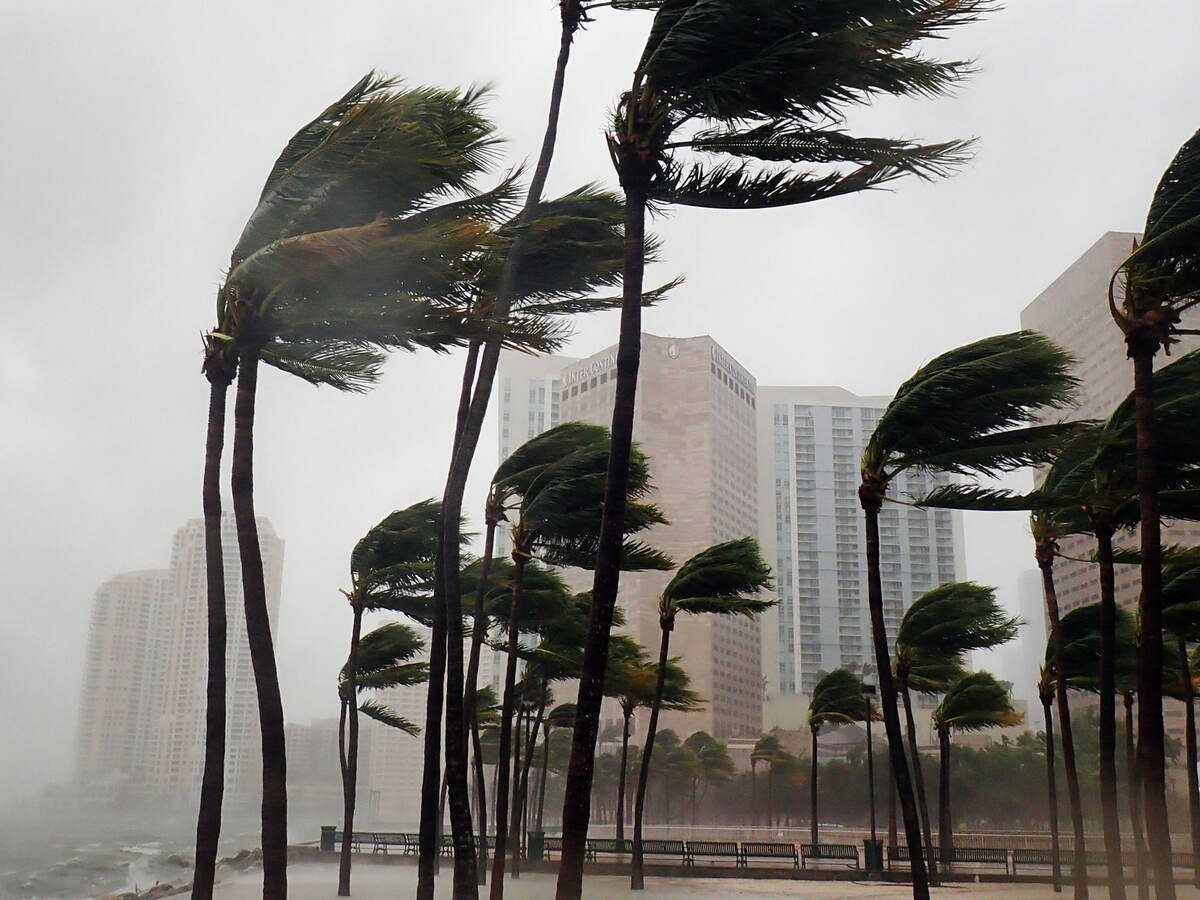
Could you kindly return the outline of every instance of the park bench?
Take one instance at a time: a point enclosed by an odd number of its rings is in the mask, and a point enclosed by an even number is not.
[[[1184,852],[1172,852],[1172,865],[1176,868],[1193,868],[1194,859],[1191,851]]]
[[[686,863],[686,853],[684,841],[680,840],[660,839],[643,839],[642,844],[642,850],[643,856],[669,856],[678,857],[682,863]]]
[[[589,860],[596,860],[600,854],[611,854],[616,855],[632,853],[632,841],[628,839],[621,840],[605,838],[598,839],[588,839],[586,843],[585,858]]]
[[[369,835],[373,844],[373,853],[381,853],[388,854],[388,847],[397,847],[406,848],[408,835],[401,833],[373,833]]]
[[[745,860],[740,851],[738,841],[692,841],[688,840],[686,844],[686,855],[684,861],[685,865],[694,865],[698,857],[709,858],[733,858],[737,866],[742,867],[746,865]]]
[[[800,862],[795,843],[769,842],[742,842],[742,849],[743,865],[748,866],[751,859],[787,860],[792,863],[793,868],[800,869]]]
[[[552,852],[561,855],[563,840],[561,836],[546,836],[544,846],[544,850],[547,860]],[[494,837],[488,840],[493,841]],[[490,843],[489,846],[495,846]]]
[[[818,843],[818,844],[801,844],[800,863],[802,868],[806,867],[806,861],[829,860],[850,861],[852,868],[857,868],[859,863],[858,848],[851,844],[836,844]]]
[[[893,862],[904,862],[906,863],[910,861],[910,854],[907,844],[888,846],[886,849],[886,858],[889,870]],[[931,849],[933,853],[940,853],[939,848],[935,847]]]
[[[944,864],[970,863],[988,865],[1002,865],[1007,875],[1009,871],[1009,852],[1007,848],[963,847],[949,847],[939,849],[939,860]]]

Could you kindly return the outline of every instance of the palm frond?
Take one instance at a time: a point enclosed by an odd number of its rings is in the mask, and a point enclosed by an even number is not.
[[[359,703],[359,711],[371,718],[383,724],[401,731],[411,736],[417,736],[421,730],[420,726],[398,714],[389,707],[372,700],[364,700]]]
[[[981,671],[969,674],[951,686],[933,714],[934,723],[937,730],[966,732],[1020,724],[1024,717],[1013,708],[1008,690],[989,673]]]
[[[823,675],[814,687],[810,699],[807,722],[814,731],[826,724],[837,725],[868,720],[868,703],[863,691],[863,684],[859,676],[845,668],[839,668]]]
[[[383,354],[371,348],[350,342],[313,340],[297,342],[274,342],[262,348],[259,355],[264,363],[314,385],[326,385],[338,391],[360,393],[372,388],[382,373]]]

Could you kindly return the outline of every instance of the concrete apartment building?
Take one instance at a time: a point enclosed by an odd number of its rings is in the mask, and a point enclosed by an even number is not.
[[[647,334],[643,335],[634,438],[650,459],[656,489],[652,499],[662,507],[670,525],[653,529],[645,539],[680,563],[713,543],[756,533],[755,379],[710,337],[666,338]],[[694,689],[707,700],[703,713],[664,714],[662,727],[676,728],[683,735],[702,728],[720,739],[756,737],[761,731],[761,650],[758,623],[743,618],[681,617],[672,638],[672,653],[682,656]],[[615,384],[616,347],[610,347],[581,360],[548,357],[531,361],[506,353],[501,363],[501,458],[525,440],[561,421],[577,420],[610,425]],[[660,642],[657,600],[671,573],[623,573],[619,601],[628,622],[624,630],[653,652]],[[557,415],[552,402],[539,410],[540,386],[555,388],[559,391]],[[581,586],[590,579],[578,572]]]
[[[203,519],[192,519],[174,534],[170,569],[122,574],[107,582],[95,593],[78,733],[77,778],[85,786],[127,783],[134,792],[191,799],[198,789],[202,772],[206,706],[207,626]],[[222,521],[228,630],[227,667],[226,796],[232,801],[252,798],[261,787],[260,744],[256,694],[243,613],[240,565],[233,517],[227,514]],[[271,628],[277,629],[284,544],[266,518],[258,518]]]
[[[92,796],[113,798],[118,792],[143,788],[153,768],[157,752],[156,725],[161,715],[161,675],[164,665],[163,620],[170,610],[170,570],[158,569],[120,574],[108,580],[96,591],[93,601],[77,734],[76,771],[78,779]]]
[[[1133,388],[1132,363],[1127,359],[1123,335],[1112,320],[1107,303],[1108,280],[1131,249],[1136,233],[1106,232],[1020,313],[1021,328],[1036,330],[1052,338],[1074,354],[1079,361],[1075,371],[1081,382],[1077,405],[1070,413],[1072,417],[1105,419]],[[1094,566],[1064,558],[1055,561],[1055,580],[1061,613],[1099,600],[1098,569]],[[1117,566],[1115,576],[1117,603],[1131,609],[1136,607],[1141,578],[1136,566]],[[1191,545],[1200,543],[1200,525],[1166,522],[1163,529],[1163,542]],[[1061,551],[1068,557],[1083,558],[1094,552],[1094,539],[1082,534],[1061,541]],[[1183,733],[1182,704],[1169,700],[1163,705],[1168,732],[1177,737]],[[1114,542],[1120,546],[1136,546],[1136,532],[1119,533]],[[1174,356],[1190,351],[1194,339],[1184,335]],[[1154,361],[1158,367],[1172,360],[1160,353]]]
[[[758,387],[757,419],[759,539],[775,573],[779,605],[763,617],[766,727],[801,728],[808,697],[821,674],[843,666],[861,672],[866,665],[874,670],[874,653],[866,595],[865,526],[858,498],[861,453],[891,397],[859,396],[838,387]],[[937,585],[961,578],[964,570],[962,521],[960,513],[885,503],[880,520],[882,581],[885,617],[889,640],[893,640],[901,618],[912,601]],[[896,495],[925,493],[948,478],[907,472],[893,483]]]

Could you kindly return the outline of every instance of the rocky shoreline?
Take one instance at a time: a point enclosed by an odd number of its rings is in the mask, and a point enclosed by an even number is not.
[[[191,880],[175,882],[160,882],[145,890],[115,892],[102,895],[98,900],[156,900],[189,892],[193,886]],[[260,847],[252,850],[244,849],[232,856],[221,858],[216,864],[216,879],[219,884],[222,876],[237,872],[243,872],[262,865],[262,853]],[[173,855],[167,858],[166,862],[173,863],[190,870],[193,865],[191,859],[178,855]]]

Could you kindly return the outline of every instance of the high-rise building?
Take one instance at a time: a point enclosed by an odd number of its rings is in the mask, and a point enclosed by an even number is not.
[[[103,585],[94,597],[77,746],[77,776],[85,786],[125,779],[140,792],[194,797],[202,774],[205,730],[207,661],[207,599],[203,519],[193,519],[176,532],[169,569],[120,574]],[[228,637],[226,679],[227,714],[225,791],[232,801],[251,796],[261,787],[260,746],[256,693],[243,612],[240,564],[233,516],[224,516],[222,523]],[[284,544],[265,517],[258,520],[270,619],[274,631],[277,622]]]
[[[838,387],[761,387],[757,390],[759,539],[775,572],[778,606],[762,618],[768,725],[797,728],[795,696],[810,694],[821,674],[843,666],[859,672],[875,665],[867,596],[864,520],[858,497],[861,455],[890,397],[859,396]],[[901,617],[913,600],[937,585],[959,579],[964,569],[961,514],[945,510],[923,510],[904,504],[886,503],[880,516],[881,566],[885,620],[890,642],[894,639]],[[946,476],[907,471],[892,482],[894,495],[920,495],[949,480]]]
[[[157,569],[121,574],[110,579],[97,590],[93,600],[77,737],[76,772],[79,782],[99,791],[143,787],[151,771],[157,749],[155,727],[161,712],[161,674],[164,668],[165,619],[170,617],[170,571]]]
[[[1108,231],[1021,312],[1021,327],[1042,332],[1074,354],[1078,361],[1074,371],[1081,383],[1071,417],[1105,420],[1132,389],[1132,364],[1127,358],[1123,335],[1113,321],[1107,304],[1109,279],[1130,251],[1137,234]],[[1060,541],[1062,556],[1054,564],[1055,583],[1061,614],[1099,600],[1099,579],[1097,566],[1075,560],[1087,558],[1095,549],[1095,540],[1087,535],[1075,535]],[[1116,600],[1120,605],[1134,609],[1140,589],[1140,574],[1136,566],[1117,566],[1115,573]],[[1164,522],[1163,543],[1194,545],[1200,543],[1200,525],[1193,523]],[[1169,701],[1163,705],[1168,732],[1182,734],[1182,705]],[[1118,533],[1113,542],[1119,546],[1136,546],[1136,531]],[[1154,361],[1158,367],[1172,360],[1161,353]],[[1177,354],[1185,351],[1192,338],[1184,336]]]
[[[1041,572],[1035,568],[1019,573],[1017,585],[1019,616],[1023,623],[1016,639],[1022,675],[1013,688],[1013,693],[1026,701],[1028,711],[1026,725],[1032,731],[1044,729],[1045,723],[1036,680],[1045,660],[1047,639],[1046,618],[1043,598]]]
[[[191,519],[175,533],[171,561],[173,608],[168,634],[161,740],[157,768],[158,790],[192,796],[202,777],[206,706],[207,648],[207,590],[203,518]],[[242,594],[242,576],[234,516],[222,516],[222,533],[227,621],[226,700],[227,704],[225,790],[228,797],[251,796],[261,788],[261,748],[256,690],[247,636]],[[284,544],[266,518],[257,518],[269,618],[273,633],[277,634]]]
[[[655,491],[651,499],[661,507],[670,524],[652,529],[644,538],[680,563],[711,544],[756,533],[755,378],[709,337],[666,338],[643,334],[634,438],[650,459]],[[740,617],[681,616],[671,644],[691,678],[692,687],[707,701],[703,713],[664,713],[663,726],[690,732],[701,728],[720,738],[757,736],[761,730],[762,679],[758,622]],[[583,421],[610,425],[616,377],[616,347],[611,347],[583,359],[543,358],[534,376],[515,366],[521,358],[506,354],[501,369],[502,384],[511,386],[501,406],[501,459],[523,441],[561,421]],[[671,572],[623,573],[619,601],[627,621],[624,630],[653,652],[660,641],[657,602]],[[540,382],[557,389],[558,415],[553,415],[553,399],[540,420],[531,404]],[[580,587],[591,587],[587,576],[580,576]],[[523,420],[518,403],[528,404]],[[526,425],[524,436],[514,429]]]

